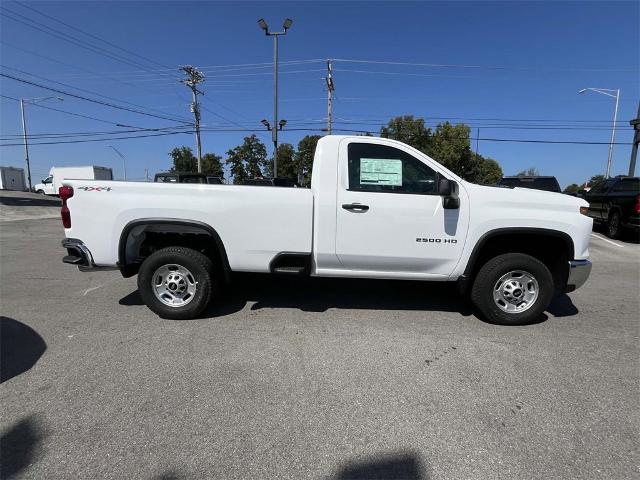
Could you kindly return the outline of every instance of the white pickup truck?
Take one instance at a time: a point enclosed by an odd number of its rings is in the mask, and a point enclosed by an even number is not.
[[[197,317],[212,300],[218,300],[221,285],[230,279],[230,272],[266,272],[295,275],[459,282],[461,295],[469,292],[473,303],[488,321],[507,325],[533,323],[549,305],[554,295],[581,287],[591,271],[588,247],[593,220],[586,215],[588,205],[584,200],[565,195],[527,189],[480,186],[466,182],[423,153],[400,142],[379,138],[351,136],[324,136],[316,146],[311,189],[201,184],[175,184],[64,180],[60,193],[67,254],[62,261],[85,269],[119,268],[125,278],[137,274],[140,295],[149,308],[164,318],[181,319]]]

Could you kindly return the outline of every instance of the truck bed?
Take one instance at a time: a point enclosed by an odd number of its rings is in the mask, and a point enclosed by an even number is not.
[[[312,238],[313,197],[310,189],[227,185],[146,183],[88,180],[65,180],[62,184],[74,187],[74,196],[67,201],[71,214],[71,227],[64,232],[68,238],[80,238],[91,251],[95,264],[99,266],[115,266],[118,260],[119,235],[131,221],[167,219],[189,220],[206,224],[215,229],[225,246],[230,268],[235,271],[268,272],[271,260],[280,252],[311,253]]]

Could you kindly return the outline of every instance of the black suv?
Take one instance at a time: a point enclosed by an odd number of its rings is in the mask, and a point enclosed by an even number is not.
[[[294,181],[288,178],[282,177],[277,177],[275,178],[251,178],[244,181],[243,185],[264,186],[290,187],[298,187],[299,185]]]
[[[223,184],[222,178],[201,173],[187,172],[162,172],[156,174],[154,178],[154,182],[165,183],[186,183],[209,184]]]
[[[561,193],[561,188],[556,178],[552,176],[514,176],[510,177],[503,177],[498,183],[499,186],[511,187],[512,188],[516,187],[533,189]]]
[[[593,186],[584,196],[585,200],[589,202],[588,215],[593,218],[595,222],[605,223],[607,228],[606,233],[611,238],[618,238],[625,228],[634,229],[637,234],[640,229],[640,177],[633,177],[619,176],[607,179]]]

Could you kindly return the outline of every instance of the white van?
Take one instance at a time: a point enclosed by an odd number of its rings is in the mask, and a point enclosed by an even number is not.
[[[50,195],[58,195],[58,189],[61,185],[62,180],[66,179],[95,180],[113,180],[113,174],[111,168],[96,166],[82,166],[78,167],[52,167],[48,177],[42,180],[42,182],[34,186],[36,193]]]

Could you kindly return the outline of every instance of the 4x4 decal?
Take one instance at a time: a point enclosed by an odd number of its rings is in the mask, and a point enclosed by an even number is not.
[[[105,191],[111,191],[111,187],[102,187],[84,186],[80,186],[82,187],[78,187],[78,189],[83,190],[87,192],[94,191],[98,192]]]

